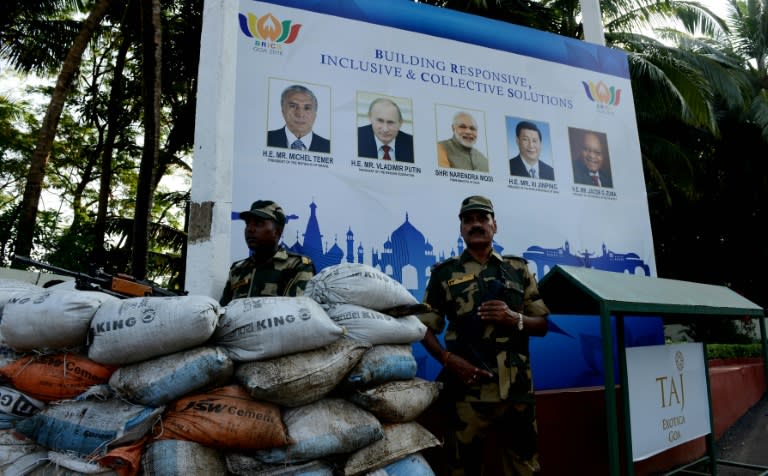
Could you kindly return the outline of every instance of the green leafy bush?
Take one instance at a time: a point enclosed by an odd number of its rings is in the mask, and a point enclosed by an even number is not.
[[[760,343],[753,343],[751,344],[710,344],[706,345],[707,359],[725,359],[762,357],[762,349]]]

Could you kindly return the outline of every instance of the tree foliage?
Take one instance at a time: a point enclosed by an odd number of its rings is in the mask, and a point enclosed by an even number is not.
[[[766,219],[768,115],[768,18],[763,0],[729,0],[729,18],[721,19],[695,0],[602,0],[601,6],[607,46],[627,51],[659,276],[728,286],[766,307],[764,292],[768,280],[760,272],[768,262],[768,254],[758,233]],[[183,278],[183,211],[189,185],[165,188],[162,179],[170,173],[188,169],[186,162],[193,140],[198,57],[202,19],[201,0],[159,1],[159,13],[162,52],[157,118],[157,156],[153,158],[148,206],[138,219],[147,224],[146,233],[134,227],[145,121],[149,118],[145,98],[148,58],[142,37],[142,3],[112,0],[84,48],[80,65],[73,70],[71,89],[64,99],[41,188],[44,200],[37,207],[32,252],[57,264],[75,267],[95,263],[113,272],[131,269],[137,258],[130,254],[138,232],[149,238],[146,254],[148,276]],[[0,5],[0,57],[21,73],[59,73],[88,13],[101,2],[53,0],[11,0]],[[0,98],[0,260],[7,263],[19,232],[18,221],[27,203],[17,198],[29,181],[25,168],[36,149],[36,139],[47,126],[38,119],[46,115],[34,107]],[[427,0],[423,2],[576,38],[584,38],[579,0]],[[56,205],[45,197],[49,193],[60,197]]]

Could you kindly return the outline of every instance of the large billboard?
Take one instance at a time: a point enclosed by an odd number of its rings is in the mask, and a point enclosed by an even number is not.
[[[233,157],[231,259],[242,259],[249,253],[242,238],[243,224],[236,217],[258,198],[278,201],[290,216],[283,235],[284,245],[311,256],[319,268],[343,262],[360,262],[375,266],[404,284],[420,300],[433,264],[463,251],[457,215],[461,199],[476,194],[488,196],[495,205],[498,228],[495,246],[504,254],[523,255],[539,278],[558,263],[655,276],[652,239],[627,60],[624,52],[543,32],[408,1],[345,0],[341,1],[240,1],[238,15],[228,27],[237,29]],[[559,319],[555,315],[551,334],[532,343],[534,355],[554,346],[582,357],[595,353],[588,338],[600,336],[596,320]],[[598,369],[577,368],[570,375],[537,370],[537,388],[552,388],[596,383],[578,376]],[[660,323],[647,319],[630,333],[646,344],[663,339]],[[421,352],[422,375],[430,377],[438,366]],[[520,169],[520,156],[540,158],[536,170]],[[598,178],[590,177],[584,165],[601,164]],[[389,150],[377,147],[397,132]]]

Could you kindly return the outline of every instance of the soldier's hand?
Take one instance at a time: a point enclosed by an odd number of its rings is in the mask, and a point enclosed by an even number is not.
[[[494,377],[493,373],[477,367],[470,362],[455,354],[451,353],[447,360],[445,362],[445,368],[452,372],[464,383],[468,385],[479,383]]]
[[[509,326],[516,326],[520,317],[520,313],[511,310],[505,302],[500,300],[490,300],[482,303],[478,308],[478,316],[485,321],[491,321]]]

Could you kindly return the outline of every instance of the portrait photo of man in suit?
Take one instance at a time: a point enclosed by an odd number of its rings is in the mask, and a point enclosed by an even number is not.
[[[370,102],[367,116],[369,124],[358,127],[358,156],[361,157],[414,163],[413,136],[401,130],[404,121],[401,108],[394,100],[384,97],[379,97]]]
[[[296,84],[285,87],[280,98],[280,108],[285,125],[281,128],[268,131],[267,140],[267,146],[326,153],[330,153],[330,141],[313,131],[318,109],[318,100],[313,91],[303,85]]]
[[[519,120],[514,128],[515,134],[514,142],[518,151],[518,155],[509,160],[509,165],[510,175],[514,176],[527,177],[538,179],[551,180],[555,180],[554,170],[552,166],[541,160],[543,143],[542,131],[538,125],[531,121]],[[510,128],[510,119],[514,119],[507,117],[507,127]]]
[[[450,138],[438,141],[437,146],[437,163],[439,167],[473,170],[485,173],[489,172],[489,162],[485,154],[477,148],[480,131],[480,127],[474,115],[465,110],[456,110],[452,115],[450,126],[452,134]],[[444,115],[438,110],[438,117]]]
[[[574,177],[574,183],[607,188],[613,188],[610,160],[608,150],[606,133],[573,128],[569,128],[569,135],[571,148]]]

